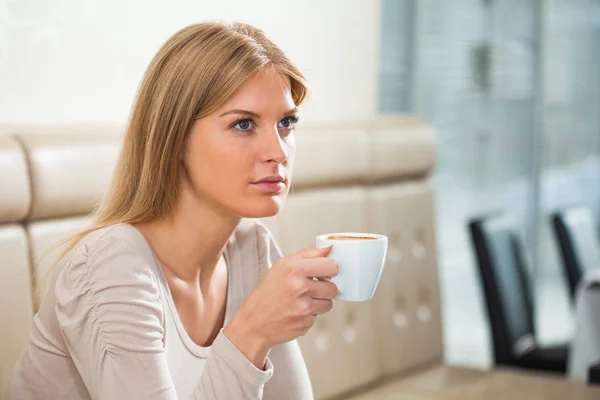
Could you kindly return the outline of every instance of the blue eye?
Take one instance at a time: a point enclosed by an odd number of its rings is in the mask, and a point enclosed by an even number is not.
[[[240,131],[251,131],[252,129],[252,121],[248,119],[244,119],[238,121],[234,123],[233,128]]]
[[[291,116],[293,117],[288,117],[280,121],[279,125],[281,128],[288,129],[292,129],[299,119],[297,116]]]

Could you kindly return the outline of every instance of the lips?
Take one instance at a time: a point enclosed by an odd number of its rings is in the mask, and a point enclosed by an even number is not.
[[[259,181],[253,183],[253,186],[259,187],[262,190],[268,193],[275,194],[280,193],[284,191],[286,186],[285,183],[285,179],[281,176],[272,176],[270,177],[264,178]]]
[[[259,183],[279,183],[284,182],[284,178],[281,176],[270,176],[272,177],[268,177],[254,183],[258,184]]]

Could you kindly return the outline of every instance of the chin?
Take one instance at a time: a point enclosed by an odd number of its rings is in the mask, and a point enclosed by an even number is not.
[[[281,210],[285,202],[285,197],[275,196],[271,196],[273,197],[264,198],[257,200],[244,204],[242,208],[239,213],[242,218],[262,218],[271,217],[277,215]]]

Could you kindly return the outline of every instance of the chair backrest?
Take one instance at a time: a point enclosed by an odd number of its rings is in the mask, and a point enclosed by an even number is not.
[[[532,300],[524,261],[518,236],[514,229],[497,219],[477,219],[470,222],[469,228],[477,259],[492,334],[495,363],[500,364],[511,364],[511,361],[528,350],[535,345],[535,334],[533,320]]]
[[[561,253],[564,273],[568,282],[571,298],[574,299],[579,281],[584,274],[592,269],[600,267],[600,256],[598,248],[598,238],[596,232],[596,224],[593,216],[589,209],[582,207],[577,207],[557,212],[552,215],[552,222]]]

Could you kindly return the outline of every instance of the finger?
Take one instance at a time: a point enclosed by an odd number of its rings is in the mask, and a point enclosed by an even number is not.
[[[332,300],[313,299],[312,304],[313,312],[311,312],[315,315],[325,314],[331,310],[333,306],[333,304]]]
[[[333,283],[328,281],[311,281],[308,285],[308,289],[307,294],[314,299],[319,299],[328,300],[336,298],[338,294],[337,286]]]
[[[337,263],[332,259],[324,257],[319,258],[315,258],[295,260],[294,265],[302,276],[310,278],[318,277],[321,278],[329,278],[338,274],[339,269]]]
[[[303,249],[293,255],[300,257],[301,258],[307,258],[324,257],[328,255],[331,251],[333,245],[331,245],[321,248],[307,248]]]

